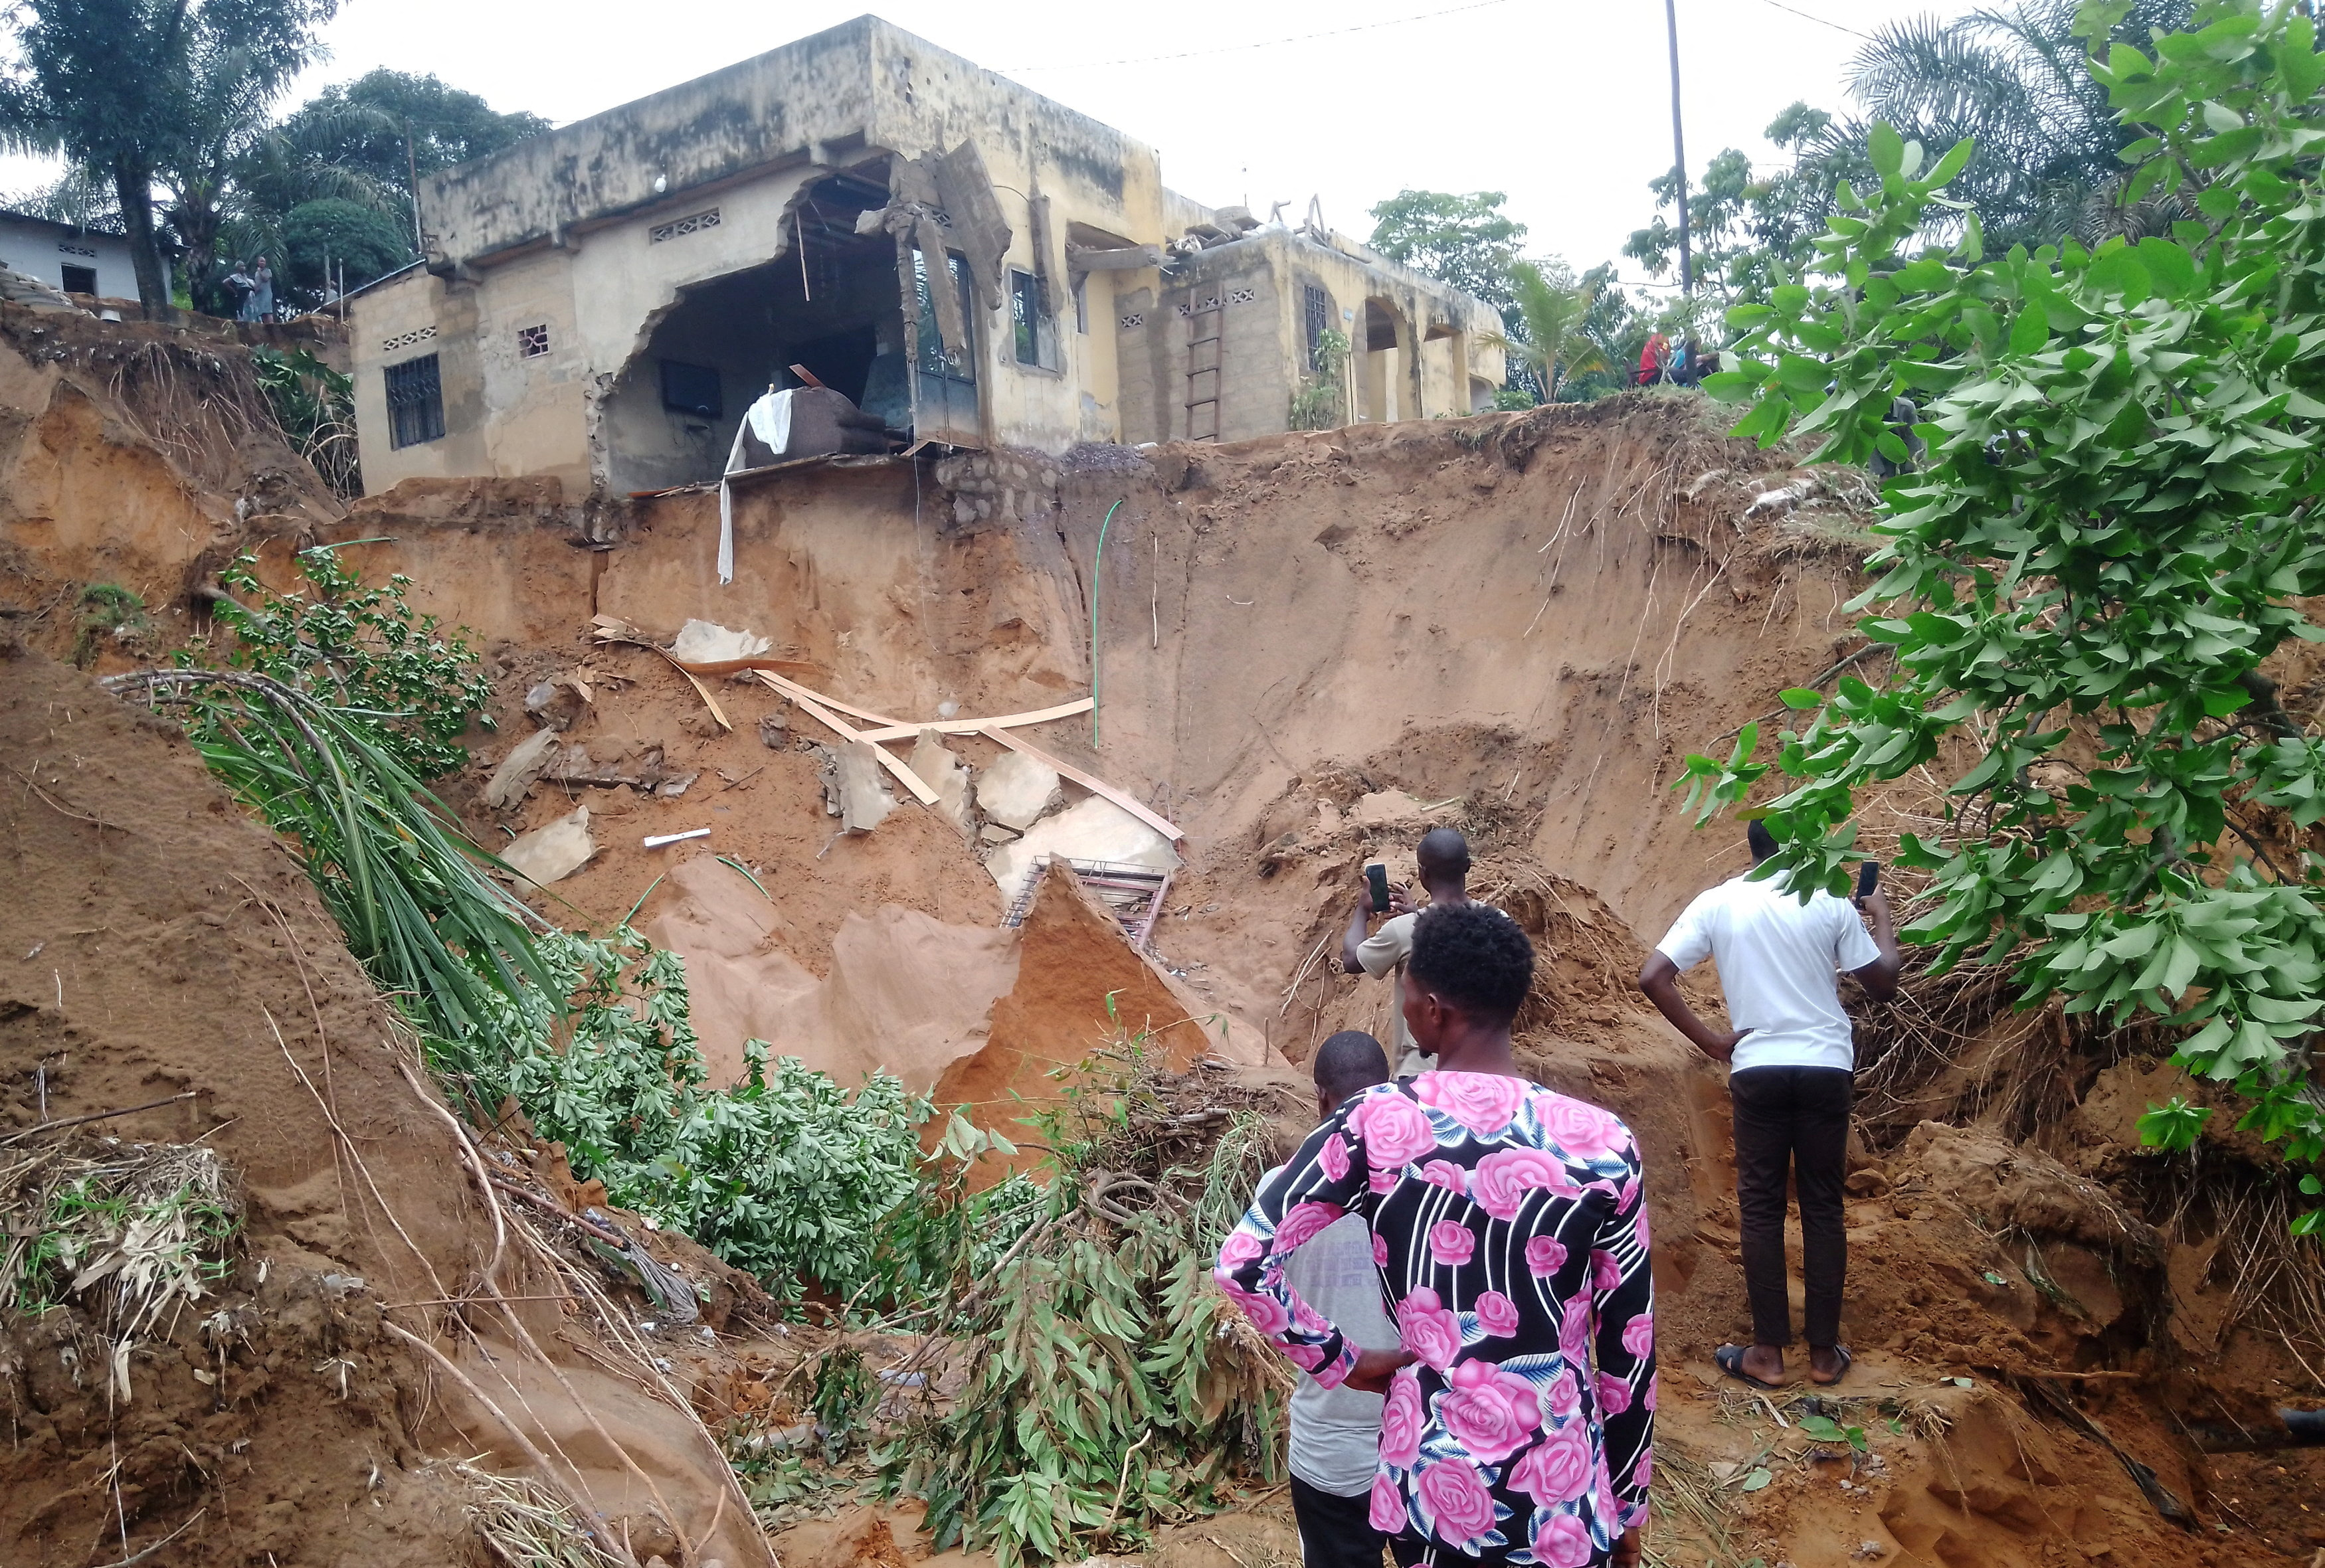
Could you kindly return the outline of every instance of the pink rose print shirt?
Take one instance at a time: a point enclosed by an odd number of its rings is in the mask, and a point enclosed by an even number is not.
[[[1437,1071],[1375,1089],[1340,1107],[1263,1190],[1224,1246],[1215,1276],[1221,1289],[1289,1358],[1331,1388],[1353,1369],[1357,1348],[1290,1289],[1283,1258],[1347,1212],[1363,1215],[1375,1231],[1374,1255],[1402,1344],[1421,1360],[1395,1375],[1386,1399],[1370,1521],[1385,1533],[1420,1537],[1450,1554],[1549,1568],[1586,1568],[1604,1563],[1621,1530],[1645,1518],[1655,1394],[1648,1222],[1638,1148],[1627,1127],[1602,1110],[1514,1077]]]

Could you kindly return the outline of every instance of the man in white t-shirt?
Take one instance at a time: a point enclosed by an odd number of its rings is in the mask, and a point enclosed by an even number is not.
[[[1378,977],[1393,975],[1389,1056],[1399,1079],[1411,1078],[1435,1067],[1434,1058],[1418,1051],[1404,1020],[1403,974],[1412,952],[1413,929],[1421,907],[1412,903],[1410,890],[1401,884],[1391,889],[1390,918],[1368,936],[1366,931],[1372,912],[1368,884],[1364,884],[1342,945],[1342,971]],[[1415,849],[1419,880],[1431,907],[1467,905],[1466,878],[1471,864],[1467,838],[1455,828],[1437,827],[1425,834]]]
[[[1341,1386],[1328,1389],[1303,1371],[1290,1402],[1290,1488],[1301,1543],[1303,1568],[1380,1568],[1385,1538],[1370,1522],[1370,1498],[1377,1471],[1385,1397]],[[1400,1335],[1383,1305],[1383,1287],[1370,1230],[1363,1217],[1348,1213],[1291,1255],[1284,1264],[1285,1277],[1301,1297],[1349,1336],[1360,1349],[1396,1350]],[[1313,1060],[1320,1121],[1331,1115],[1346,1100],[1389,1079],[1388,1060],[1378,1039],[1362,1031],[1340,1031],[1322,1042]]]
[[[1798,1193],[1803,1248],[1804,1325],[1813,1383],[1839,1382],[1850,1360],[1838,1336],[1846,1265],[1844,1191],[1854,1067],[1853,1027],[1839,1001],[1836,975],[1846,970],[1878,1001],[1894,996],[1902,963],[1885,897],[1876,891],[1860,902],[1873,927],[1870,936],[1852,903],[1820,890],[1804,902],[1779,883],[1739,876],[1701,894],[1689,906],[1641,969],[1639,986],[1669,1020],[1709,1056],[1730,1065],[1743,1266],[1754,1324],[1753,1346],[1721,1345],[1714,1358],[1723,1371],[1764,1387],[1785,1382],[1783,1350],[1792,1343],[1783,1235],[1788,1174]],[[1708,956],[1715,959],[1732,1029],[1722,1031],[1700,1019],[1679,992],[1677,976]],[[1747,830],[1755,867],[1778,847],[1765,825],[1755,819]]]

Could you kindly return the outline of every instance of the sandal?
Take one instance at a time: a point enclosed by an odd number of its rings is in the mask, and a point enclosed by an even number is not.
[[[1839,1360],[1839,1368],[1829,1381],[1819,1381],[1811,1372],[1811,1382],[1820,1388],[1830,1388],[1836,1386],[1844,1379],[1853,1364],[1853,1356],[1845,1345],[1836,1345],[1831,1348]]]
[[[1715,1365],[1725,1375],[1761,1389],[1780,1391],[1789,1388],[1789,1384],[1768,1382],[1751,1374],[1743,1368],[1746,1347],[1730,1343],[1718,1346],[1712,1354]]]

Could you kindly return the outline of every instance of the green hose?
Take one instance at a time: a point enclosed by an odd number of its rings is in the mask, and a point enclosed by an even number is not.
[[[1102,592],[1102,570],[1103,552],[1112,516],[1123,502],[1118,498],[1108,509],[1102,522],[1093,568],[1090,646],[1092,659],[1092,742],[1094,752],[1098,744],[1099,730],[1098,703],[1099,699],[1099,655],[1098,636],[1100,599]]]

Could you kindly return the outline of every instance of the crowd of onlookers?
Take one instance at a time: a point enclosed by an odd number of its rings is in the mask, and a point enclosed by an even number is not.
[[[1643,348],[1633,383],[1641,386],[1666,383],[1691,386],[1699,384],[1701,378],[1720,369],[1717,351],[1705,351],[1691,337],[1674,346],[1660,329],[1653,333]]]

